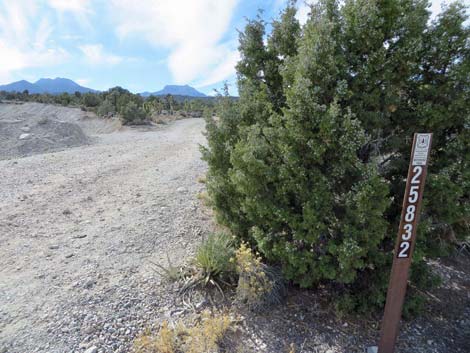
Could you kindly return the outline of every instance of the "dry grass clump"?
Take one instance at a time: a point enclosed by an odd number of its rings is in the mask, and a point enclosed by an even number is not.
[[[260,256],[256,254],[243,242],[235,254],[236,267],[239,277],[236,292],[236,298],[237,302],[244,305],[253,310],[258,310],[267,306],[280,303],[285,293],[285,289],[281,274],[273,268],[263,264]]]
[[[197,196],[198,199],[201,200],[203,205],[209,207],[211,204],[211,200],[207,192],[203,191],[198,193]]]
[[[204,311],[197,319],[195,323],[189,326],[181,322],[172,327],[165,321],[156,335],[148,331],[143,334],[134,341],[134,351],[137,353],[216,353],[220,352],[219,345],[222,342],[229,330],[234,328],[234,320],[229,314],[224,313]]]

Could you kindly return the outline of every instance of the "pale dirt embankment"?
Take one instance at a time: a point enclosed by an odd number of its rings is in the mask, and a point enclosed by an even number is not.
[[[96,345],[98,352],[127,352],[131,341],[146,323],[172,314],[171,293],[165,292],[149,261],[166,264],[166,253],[178,264],[190,255],[202,235],[210,230],[210,219],[199,209],[196,194],[204,187],[195,180],[205,172],[206,166],[200,159],[199,144],[204,143],[202,119],[185,119],[159,129],[135,130],[130,128],[114,133],[95,135],[91,144],[67,149],[62,151],[0,161],[0,352],[17,353],[44,352],[82,352]],[[95,121],[90,124],[77,124],[87,134],[113,131],[114,127]],[[79,119],[63,109],[64,115],[58,118],[70,123]],[[29,121],[40,118],[29,115]],[[32,108],[18,106],[9,109]],[[0,116],[7,109],[2,106]]]
[[[93,135],[113,132],[122,128],[119,119],[101,119],[91,112],[85,112],[78,108],[70,108],[61,106],[33,103],[4,104],[0,103],[0,160],[62,150],[71,147],[75,147],[93,143]]]

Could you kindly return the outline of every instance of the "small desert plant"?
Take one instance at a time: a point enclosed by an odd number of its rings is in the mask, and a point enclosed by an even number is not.
[[[153,336],[150,330],[147,330],[134,341],[134,348],[135,352],[140,353],[176,353],[175,347],[176,345],[176,335],[174,330],[168,327],[168,323],[164,321],[157,335],[158,336]]]
[[[233,240],[227,233],[211,233],[200,246],[197,251],[194,261],[195,265],[203,274],[206,279],[206,283],[210,279],[225,279],[229,277],[233,274],[235,269],[231,260],[233,258],[235,251]]]
[[[186,352],[191,353],[218,352],[218,344],[223,338],[232,323],[232,320],[230,316],[226,314],[212,314],[206,310],[202,315],[201,321],[189,330],[187,331],[190,338],[188,341]]]
[[[219,352],[219,344],[224,338],[228,331],[233,325],[234,321],[229,314],[223,313],[204,311],[197,319],[195,323],[189,326],[180,321],[174,328],[170,328],[167,322],[163,322],[161,328],[156,336],[152,335],[148,330],[135,340],[134,344],[135,352],[140,353],[215,353]]]
[[[203,191],[204,192],[200,192],[197,194],[197,198],[206,206],[210,206],[211,205],[211,201],[209,196],[207,192]]]
[[[216,288],[223,295],[222,285],[229,285],[235,282],[234,278],[236,274],[234,265],[232,261],[235,251],[233,240],[228,234],[221,232],[219,233],[211,233],[202,243],[199,247],[193,260],[192,266],[188,267],[184,277],[183,285],[181,286],[179,294],[184,298],[186,294],[190,293],[195,289],[203,287],[206,288],[209,284]]]
[[[267,265],[262,262],[260,256],[253,253],[253,251],[243,241],[235,255],[237,273],[239,274],[238,284],[236,292],[236,300],[241,304],[245,305],[250,309],[257,310],[271,304],[275,304],[280,303],[285,293],[285,288],[280,271]]]
[[[174,266],[171,261],[169,256],[167,252],[167,261],[168,265],[166,267],[157,263],[153,262],[150,263],[154,266],[154,271],[159,274],[162,278],[170,282],[174,282],[179,280],[183,278],[184,276],[184,270],[182,267]]]

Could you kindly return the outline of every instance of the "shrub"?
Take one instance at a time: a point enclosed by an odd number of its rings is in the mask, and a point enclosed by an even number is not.
[[[145,113],[135,102],[131,101],[130,100],[123,108],[120,112],[121,118],[125,124],[142,123],[142,121],[146,118],[146,114]]]
[[[134,345],[136,353],[177,353],[181,352],[188,353],[215,353],[220,352],[219,345],[224,338],[229,329],[233,326],[233,320],[229,314],[223,313],[204,311],[197,321],[197,322],[190,326],[186,325],[182,322],[178,323],[175,328],[170,328],[167,322],[164,321],[158,333],[155,337],[151,332],[147,331],[135,340]]]
[[[235,255],[237,273],[239,277],[236,292],[236,296],[237,302],[244,305],[253,310],[258,310],[270,305],[280,303],[285,292],[284,285],[280,274],[268,266],[262,263],[261,258],[255,255],[251,249],[243,241]]]
[[[115,108],[113,104],[108,99],[104,99],[98,107],[97,110],[97,114],[101,116],[106,116],[106,117],[110,114],[114,114],[115,112]]]
[[[100,103],[101,102],[99,96],[93,93],[86,93],[81,96],[82,104],[86,107],[97,107]]]
[[[208,147],[202,149],[204,159],[208,162],[207,187],[219,221],[259,250],[269,261],[281,264],[285,277],[306,288],[328,282],[345,298],[342,306],[352,310],[369,310],[384,304],[396,232],[400,215],[412,132],[434,132],[432,153],[422,219],[413,265],[415,269],[422,265],[425,257],[443,253],[450,246],[446,234],[458,242],[467,233],[470,214],[469,118],[470,66],[469,27],[464,25],[467,18],[464,6],[452,4],[434,21],[430,21],[426,1],[394,0],[385,2],[366,0],[341,2],[324,0],[313,6],[307,22],[299,32],[292,3],[272,26],[273,30],[266,40],[265,23],[259,19],[249,22],[240,36],[240,61],[237,66],[240,100],[234,103],[226,97],[219,100],[219,122],[207,118]],[[410,283],[419,285],[412,274]]]
[[[234,248],[233,239],[227,233],[211,233],[198,248],[196,254],[194,261],[196,267],[201,270],[204,278],[206,278],[206,283],[210,279],[222,279],[230,277],[234,271],[234,267],[231,261],[234,255]]]

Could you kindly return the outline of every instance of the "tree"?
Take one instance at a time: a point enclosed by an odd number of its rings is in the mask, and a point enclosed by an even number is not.
[[[112,103],[112,99],[109,99],[109,97],[105,98],[98,107],[97,112],[98,115],[102,116],[106,116],[106,117],[110,114],[115,114],[116,112],[114,104]]]
[[[470,213],[469,118],[470,66],[469,27],[464,24],[467,19],[463,5],[453,4],[434,21],[429,23],[428,2],[423,0],[364,0],[348,1],[322,0],[312,7],[308,21],[301,29],[295,19],[294,1],[272,25],[273,31],[266,38],[264,21],[251,19],[240,36],[240,61],[237,66],[240,101],[232,104],[222,97],[219,110],[220,122],[208,119],[207,129],[209,145],[202,153],[209,165],[208,188],[218,219],[240,237],[249,241],[270,261],[281,264],[286,277],[303,286],[312,286],[325,281],[336,287],[348,308],[365,309],[368,305],[383,305],[404,188],[404,180],[409,160],[410,139],[413,132],[435,132],[419,241],[412,270],[412,282],[419,286],[427,282],[422,259],[447,249],[446,238],[458,242],[468,231]]]
[[[171,115],[172,113],[173,115],[173,110],[175,106],[175,101],[174,97],[170,94],[168,94],[164,97],[165,107],[165,108],[169,110]]]
[[[93,93],[86,93],[81,96],[82,103],[83,105],[87,107],[96,107],[100,104],[100,100],[99,96]]]
[[[146,117],[146,115],[142,108],[139,107],[135,102],[131,101],[130,101],[123,107],[121,113],[121,117],[124,123],[124,124],[141,123]]]
[[[29,96],[29,92],[27,89],[23,91],[22,94],[22,100],[28,100]]]

